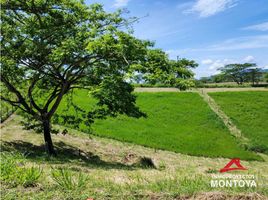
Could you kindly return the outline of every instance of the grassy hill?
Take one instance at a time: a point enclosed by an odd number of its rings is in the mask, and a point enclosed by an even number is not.
[[[243,135],[249,139],[250,139],[251,143],[249,147],[250,149],[255,151],[268,153],[268,92],[254,91],[248,92],[227,92],[209,93],[210,96],[214,98],[216,102],[221,108],[231,119],[242,132]]]
[[[77,130],[69,128],[66,136],[60,133],[67,127],[54,125],[61,132],[52,136],[58,156],[49,158],[46,154],[42,135],[30,130],[24,130],[20,122],[23,118],[17,115],[13,115],[1,125],[1,149],[0,153],[1,159],[0,166],[1,198],[6,200],[21,199],[25,200],[32,199],[44,200],[51,199],[66,199],[85,200],[89,198],[96,200],[117,199],[131,200],[138,199],[156,200],[187,199],[215,199],[220,197],[224,199],[268,199],[268,167],[268,154],[259,154],[244,150],[237,138],[231,135],[229,131],[198,93],[182,92],[155,92],[153,93],[137,93],[137,102],[142,111],[146,112],[149,117],[137,119],[121,116],[104,120],[97,120],[91,129],[81,124]],[[266,104],[267,92],[254,92],[229,92],[209,93],[248,139],[254,148],[266,147],[267,127],[267,109]],[[248,171],[232,171],[227,174],[246,174],[255,175],[257,182],[257,188],[239,187],[222,187],[214,188],[209,185],[213,175],[219,174],[219,170],[230,161],[229,157],[238,157],[242,159],[241,163]],[[94,107],[96,102],[88,95],[87,91],[80,90],[74,93],[74,102],[86,109]],[[75,110],[71,108],[63,101],[58,112],[76,115]]]
[[[169,92],[158,92],[154,93],[137,93],[137,104],[149,117],[137,119],[124,116],[120,116],[116,118],[109,118],[105,120],[97,120],[92,128],[94,135],[102,136],[112,138],[158,149],[168,150],[182,153],[192,155],[212,157],[226,157],[230,158],[237,157],[247,160],[261,159],[259,156],[251,152],[243,150],[239,145],[237,140],[232,136],[222,122],[197,93],[183,92],[179,93]],[[80,90],[73,94],[74,103],[80,106],[84,109],[88,110],[94,106],[94,100],[88,96],[88,91]],[[74,109],[65,110],[69,106],[63,100],[58,113],[67,113],[72,115],[76,114]],[[88,126],[80,125],[79,130],[86,132],[90,131]]]
[[[67,135],[52,135],[58,154],[57,158],[48,158],[44,152],[43,135],[23,129],[19,122],[23,119],[18,116],[14,116],[1,127],[1,194],[1,198],[7,200],[19,199],[23,200],[34,199],[43,200],[52,199],[56,200],[63,199],[85,200],[90,197],[96,200],[117,199],[129,200],[136,199],[160,200],[183,199],[216,199],[220,197],[224,199],[265,199],[268,194],[267,186],[268,180],[267,156],[263,155],[264,161],[241,161],[241,164],[247,168],[246,174],[253,174],[258,177],[258,188],[237,187],[229,188],[210,188],[210,182],[212,174],[218,174],[220,169],[228,163],[230,159],[197,157],[166,151],[148,148],[131,143],[127,143],[101,137],[93,136],[89,137],[88,134],[71,129]],[[155,167],[149,167],[140,160],[145,157],[152,160]],[[65,127],[56,127],[63,131]],[[238,171],[234,174],[245,174]]]

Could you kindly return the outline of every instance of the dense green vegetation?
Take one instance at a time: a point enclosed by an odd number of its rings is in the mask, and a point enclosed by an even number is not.
[[[135,143],[159,149],[163,149],[193,155],[215,157],[238,157],[249,160],[254,159],[259,159],[259,157],[250,152],[245,151],[238,145],[236,140],[229,133],[227,129],[219,118],[211,111],[209,107],[201,98],[197,93],[162,93],[137,93],[137,103],[143,112],[147,113],[147,118],[139,118],[139,119],[127,117],[122,115],[116,118],[109,118],[105,120],[96,120],[91,129],[83,124],[79,125],[79,129],[85,132],[91,132],[97,135]],[[88,95],[87,91],[83,90],[78,90],[73,96],[75,104],[80,106],[84,109],[90,109],[94,106],[94,102]],[[66,113],[75,115],[76,113],[74,109],[65,110],[68,106],[65,100],[60,106],[58,113],[66,114]],[[86,98],[90,99],[85,101]]]
[[[238,127],[242,132],[244,136],[250,139],[251,143],[249,147],[250,149],[255,151],[268,153],[268,92],[250,91],[252,92],[226,92],[210,93],[209,95],[214,98],[217,103],[219,104],[222,109],[232,120]]]
[[[14,108],[9,104],[5,102],[1,101],[0,104],[1,104],[0,107],[0,121],[2,122],[6,119],[14,112]]]

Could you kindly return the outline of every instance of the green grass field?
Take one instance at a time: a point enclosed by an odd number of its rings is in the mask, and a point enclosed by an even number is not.
[[[129,200],[147,200],[202,199],[250,199],[267,199],[268,191],[267,185],[268,181],[267,155],[262,155],[264,162],[242,160],[241,164],[246,167],[247,171],[237,171],[236,174],[253,174],[258,177],[257,181],[258,187],[221,187],[215,188],[210,186],[211,176],[219,174],[220,169],[228,163],[231,159],[188,156],[168,151],[156,150],[131,143],[127,143],[102,137],[94,136],[88,137],[88,134],[71,129],[67,135],[57,134],[52,135],[55,147],[58,153],[58,157],[48,157],[44,152],[44,143],[42,134],[38,134],[32,130],[25,130],[20,123],[23,118],[15,114],[1,129],[0,153],[1,159],[0,166],[1,172],[0,181],[1,185],[0,190],[1,199],[8,200],[47,200],[51,199],[74,200],[85,200],[89,198],[100,200],[116,200],[120,199]],[[143,157],[151,158],[155,167],[151,168],[139,161]],[[62,131],[66,127],[56,126]]]
[[[217,103],[221,108],[231,119],[242,132],[243,135],[248,138],[251,142],[250,149],[256,151],[268,153],[268,92],[250,91],[252,92],[227,92],[209,93],[210,96],[215,99]]]
[[[247,160],[261,159],[260,157],[251,152],[243,150],[234,137],[230,135],[228,130],[217,116],[202,99],[197,93],[166,93],[138,93],[137,103],[143,112],[147,113],[148,117],[137,119],[124,116],[120,116],[116,118],[109,118],[105,120],[97,120],[93,126],[93,133],[96,135],[112,138],[123,141],[131,142],[142,145],[158,149],[162,149],[192,155],[212,157],[227,157],[231,158],[236,157]],[[89,109],[94,105],[94,101],[89,97],[86,91],[81,91],[74,93],[74,102],[85,109]],[[58,112],[66,112],[66,102],[62,102]],[[81,125],[80,128],[81,131],[88,132],[88,127]],[[71,114],[75,114],[74,109],[67,111]]]

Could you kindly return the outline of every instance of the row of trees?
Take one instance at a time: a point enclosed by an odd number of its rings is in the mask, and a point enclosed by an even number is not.
[[[51,120],[63,98],[75,89],[86,89],[91,91],[91,95],[98,100],[97,107],[87,112],[79,108],[79,105],[74,105],[76,110],[82,113],[84,123],[88,125],[94,122],[94,118],[102,118],[108,116],[115,116],[119,114],[124,114],[134,117],[145,116],[135,104],[136,97],[132,94],[133,88],[126,80],[134,77],[138,74],[142,74],[143,79],[151,83],[162,82],[185,89],[193,84],[188,80],[194,76],[191,69],[197,66],[195,62],[184,59],[177,61],[169,60],[166,54],[160,49],[153,49],[153,43],[146,40],[140,40],[131,35],[131,24],[138,19],[134,18],[125,19],[121,10],[112,13],[106,13],[101,5],[95,4],[88,6],[77,0],[1,0],[1,25],[2,29],[1,38],[1,101],[5,101],[21,110],[32,120],[38,121],[43,128],[44,138],[46,149],[49,155],[55,155],[51,134]],[[66,98],[71,102],[72,98]]]
[[[222,72],[219,74],[217,74],[210,77],[204,77],[200,79],[201,81],[205,83],[212,82],[216,83],[225,82],[235,82],[239,85],[241,85],[246,82],[251,82],[253,86],[254,85],[259,83],[259,82],[263,80],[265,81],[265,77],[267,73],[264,72],[261,68],[257,67],[256,63],[246,63],[242,64],[230,64],[218,69]]]

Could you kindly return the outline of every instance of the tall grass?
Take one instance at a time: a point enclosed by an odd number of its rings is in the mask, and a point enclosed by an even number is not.
[[[51,171],[51,175],[56,184],[58,185],[60,189],[68,191],[73,190],[81,190],[85,188],[88,180],[89,180],[88,176],[82,173],[75,174],[69,170],[64,168],[54,169],[52,167]]]
[[[17,187],[15,186],[21,185],[25,187],[31,187],[36,185],[42,173],[42,169],[39,167],[33,166],[29,167],[25,166],[25,158],[22,154],[16,153],[11,153],[3,152],[0,154],[1,158],[1,165],[0,163],[1,174],[0,178],[3,182],[12,187]]]

